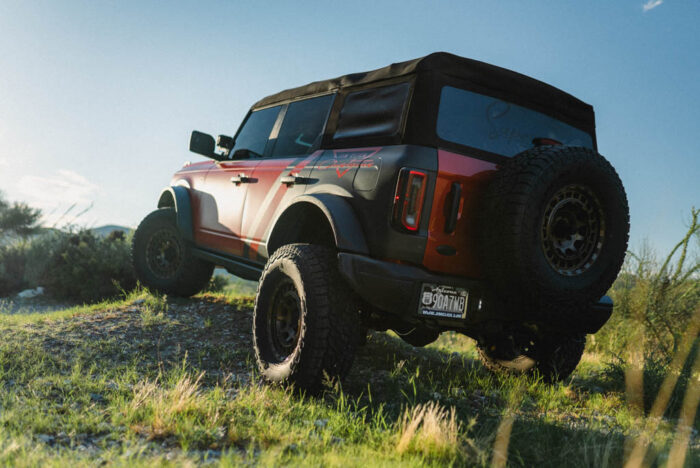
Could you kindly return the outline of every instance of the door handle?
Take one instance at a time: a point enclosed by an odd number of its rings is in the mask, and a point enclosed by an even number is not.
[[[306,178],[295,175],[286,175],[288,176],[283,176],[280,180],[281,183],[290,186],[296,184],[303,184],[307,182]]]
[[[235,184],[250,183],[252,179],[246,176],[246,175],[242,173],[237,176],[230,177],[230,181]]]

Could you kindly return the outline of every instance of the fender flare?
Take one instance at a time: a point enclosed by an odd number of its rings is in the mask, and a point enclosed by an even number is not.
[[[277,222],[291,209],[301,204],[311,204],[320,209],[327,219],[331,227],[336,245],[339,251],[351,252],[360,254],[369,255],[369,251],[361,224],[350,204],[340,196],[329,194],[308,194],[294,199],[276,219],[267,242],[267,246],[285,229]]]
[[[189,192],[187,188],[182,186],[172,186],[164,188],[159,197],[157,208],[172,207],[175,209],[177,217],[177,226],[183,237],[186,241],[193,241],[193,225],[191,204]]]

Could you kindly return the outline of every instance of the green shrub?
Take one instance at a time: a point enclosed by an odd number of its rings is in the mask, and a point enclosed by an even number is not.
[[[26,245],[22,244],[7,246],[0,246],[0,297],[8,296],[29,287],[25,274],[27,253]]]
[[[640,393],[644,411],[648,414],[659,395],[665,380],[669,377],[669,373],[674,373],[665,356],[654,356],[648,353],[644,358],[642,370],[642,388]],[[693,365],[697,355],[697,351],[700,346],[700,338],[696,338],[693,343],[686,359],[680,370],[675,373],[677,380],[673,386],[663,413],[664,417],[676,418],[678,417],[687,391],[691,385],[697,385],[697,375],[693,375]],[[630,364],[615,357],[612,362],[608,363],[603,373],[603,379],[612,389],[623,390],[627,372]],[[696,414],[695,425],[700,420],[700,414]]]
[[[205,289],[206,292],[218,293],[223,291],[229,283],[228,278],[224,275],[218,274],[213,275]]]
[[[658,261],[652,249],[645,245],[637,252],[630,252],[622,272],[609,293],[615,301],[615,309],[610,321],[590,341],[589,349],[607,354],[611,359],[602,377],[608,387],[618,391],[627,391],[630,404],[652,416],[678,417],[686,391],[698,382],[692,368],[700,341],[698,334],[700,327],[700,261],[694,248],[700,244],[700,225],[698,221],[700,210],[692,209],[688,231],[662,261]]]
[[[130,245],[124,235],[117,235],[101,238],[86,229],[75,233],[63,233],[41,240],[36,251],[46,253],[46,262],[38,262],[41,266],[38,271],[32,272],[38,283],[45,287],[48,294],[56,298],[91,302],[118,295],[123,290],[135,288],[136,281],[130,258]]]
[[[13,243],[0,247],[0,297],[13,295],[23,289],[43,286],[52,298],[86,302],[92,302],[118,295],[123,290],[132,289],[136,283],[130,257],[130,243],[122,233],[101,238],[96,236],[90,231],[83,230],[75,233],[69,233],[58,231],[50,231],[26,241]]]
[[[689,229],[684,237],[660,263],[648,245],[637,252],[630,252],[620,275],[609,293],[614,298],[615,308],[612,318],[595,337],[593,347],[600,351],[607,351],[619,357],[626,349],[644,347],[644,355],[652,360],[669,362],[677,352],[683,337],[700,304],[700,261],[694,248],[700,240],[700,225],[698,221],[700,210],[692,209]]]

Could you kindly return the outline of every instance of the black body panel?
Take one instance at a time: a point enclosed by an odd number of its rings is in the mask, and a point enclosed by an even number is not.
[[[429,323],[438,328],[461,330],[479,330],[485,322],[496,320],[511,321],[530,321],[533,315],[524,310],[515,315],[510,311],[498,310],[497,301],[489,301],[488,297],[487,286],[484,282],[443,275],[437,275],[418,267],[377,260],[356,254],[340,253],[338,259],[340,273],[359,296],[372,305],[395,316],[403,322],[413,323],[422,322]],[[422,283],[429,283],[459,287],[469,289],[469,298],[467,318],[463,320],[424,317],[417,314],[420,290]],[[612,313],[613,303],[611,297],[605,296],[597,303],[593,304],[586,315],[570,315],[562,314],[562,323],[547,323],[548,326],[563,327],[570,331],[585,333],[595,333],[606,323]]]
[[[403,144],[382,148],[369,148],[348,151],[340,150],[327,150],[316,161],[310,176],[311,181],[304,195],[322,196],[320,194],[332,194],[343,198],[351,208],[359,222],[370,256],[377,258],[389,258],[421,265],[426,245],[431,206],[437,169],[437,149]],[[422,170],[428,174],[428,185],[419,230],[414,233],[401,232],[391,225],[394,197],[398,173],[404,167]]]
[[[265,257],[269,256],[269,253],[282,245],[279,239],[284,237],[285,231],[290,228],[285,221],[286,214],[301,204],[312,204],[321,210],[326,217],[332,229],[336,247],[340,251],[353,252],[368,255],[369,251],[358,219],[347,201],[343,198],[336,195],[325,193],[318,193],[310,195],[303,195],[295,199],[276,220],[272,231],[265,247]]]
[[[228,254],[199,248],[193,248],[192,252],[195,257],[205,260],[215,265],[223,267],[230,273],[234,275],[247,280],[256,281],[260,279],[264,265],[256,264]]]
[[[180,186],[172,186],[164,189],[161,193],[157,206],[158,208],[171,207],[175,208],[178,228],[182,234],[183,238],[188,241],[193,241],[193,224],[191,203],[188,188]]]

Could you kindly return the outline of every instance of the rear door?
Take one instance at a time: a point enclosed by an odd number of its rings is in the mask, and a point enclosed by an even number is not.
[[[291,102],[284,110],[281,125],[274,130],[270,140],[271,149],[256,167],[253,176],[257,182],[250,186],[244,209],[246,215],[243,220],[242,231],[249,249],[247,253],[250,259],[260,261],[265,260],[258,255],[258,248],[264,242],[270,223],[276,219],[278,213],[287,205],[289,200],[303,193],[306,187],[305,179],[310,175],[310,164],[320,153],[317,149],[320,145],[323,132],[335,95],[330,94]]]
[[[248,150],[248,158],[219,161],[208,173],[200,189],[200,207],[201,219],[198,236],[199,242],[206,247],[238,256],[243,255],[244,247],[241,231],[242,221],[246,215],[245,208],[246,198],[251,186],[255,186],[258,182],[254,176],[254,171],[260,162],[268,144],[270,135],[279,115],[282,105],[250,112],[235,138],[235,143],[230,155],[235,155],[238,150]]]

